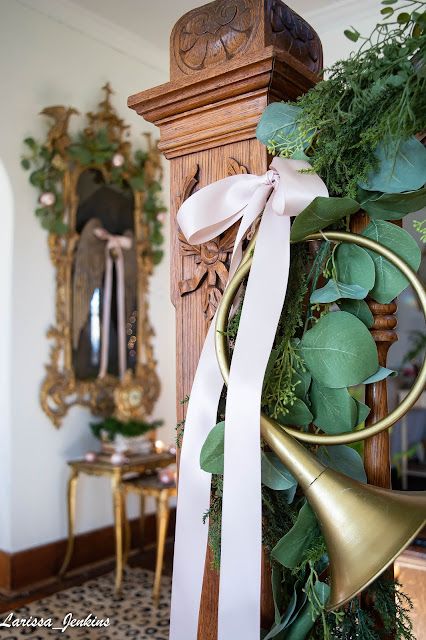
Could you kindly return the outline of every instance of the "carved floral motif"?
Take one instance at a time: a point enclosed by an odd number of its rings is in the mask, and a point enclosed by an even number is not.
[[[179,291],[181,296],[194,291],[205,281],[202,301],[203,311],[207,322],[211,321],[221,300],[222,294],[228,279],[228,263],[233,250],[235,237],[235,225],[218,237],[202,245],[190,245],[180,231],[178,235],[181,256],[195,257],[195,263],[196,267],[193,276],[178,283]],[[190,195],[198,182],[197,175],[199,169],[198,165],[193,165],[185,178],[180,199],[180,204]],[[227,176],[247,173],[247,169],[233,158],[229,158],[227,162]]]
[[[177,24],[174,32],[173,45],[176,60],[179,66],[184,73],[201,70],[227,61],[245,50],[254,32],[254,17],[252,0],[223,0],[194,10],[182,18]]]
[[[301,17],[280,0],[272,0],[268,14],[269,16],[272,39],[272,44],[276,44],[278,47],[287,51],[301,62],[313,72],[319,72],[322,68],[322,50],[321,41],[311,26]]]

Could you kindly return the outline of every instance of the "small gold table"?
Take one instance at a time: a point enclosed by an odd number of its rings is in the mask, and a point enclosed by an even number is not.
[[[177,494],[176,483],[165,484],[159,481],[158,477],[142,477],[126,480],[124,484],[125,496],[129,493],[137,493],[141,499],[141,531],[142,537],[144,532],[145,500],[146,497],[154,497],[157,505],[156,513],[157,521],[157,538],[156,561],[154,582],[152,595],[154,603],[158,603],[160,592],[161,579],[164,557],[164,551],[170,512],[169,503],[169,499]]]
[[[70,472],[67,495],[68,519],[68,542],[65,557],[59,573],[61,577],[65,574],[71,560],[74,546],[76,499],[77,480],[81,473],[92,476],[105,476],[110,478],[112,487],[116,556],[115,591],[119,592],[121,588],[123,569],[126,562],[130,546],[130,530],[126,515],[126,509],[124,497],[124,481],[132,474],[136,475],[152,473],[158,468],[166,467],[175,461],[175,457],[166,452],[161,454],[153,453],[138,456],[132,455],[124,464],[113,464],[106,460],[100,459],[90,462],[83,459],[69,461]]]

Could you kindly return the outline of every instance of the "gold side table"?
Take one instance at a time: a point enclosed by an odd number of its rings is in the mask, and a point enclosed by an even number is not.
[[[175,483],[167,484],[161,483],[157,477],[144,477],[126,480],[124,484],[125,496],[129,493],[137,493],[141,499],[141,532],[143,537],[144,528],[145,508],[145,500],[148,496],[156,499],[157,537],[156,560],[154,583],[152,595],[154,603],[158,603],[160,592],[161,580],[164,558],[164,552],[170,512],[169,502],[170,498],[177,495],[177,491]]]
[[[130,529],[127,521],[123,487],[125,480],[129,478],[129,475],[153,472],[158,468],[165,467],[175,461],[175,457],[168,453],[153,453],[137,456],[131,456],[124,464],[113,464],[107,460],[100,459],[90,462],[83,459],[69,461],[70,475],[68,483],[67,498],[68,522],[68,542],[65,557],[59,573],[60,578],[65,575],[73,554],[75,531],[76,494],[78,477],[81,473],[91,476],[105,476],[111,478],[111,484],[113,503],[116,560],[115,581],[115,591],[119,592],[121,588],[123,571],[130,546]]]

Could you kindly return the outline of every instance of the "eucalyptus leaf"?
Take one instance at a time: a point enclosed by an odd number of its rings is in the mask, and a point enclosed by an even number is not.
[[[378,358],[375,343],[370,333],[364,324],[357,318],[351,314],[344,311],[337,311],[322,316],[314,326],[305,333],[301,341],[301,349],[302,355],[313,377],[323,386],[334,388],[340,388],[359,384],[378,369]]]
[[[220,422],[212,428],[205,441],[201,450],[200,457],[200,466],[205,471],[212,474],[223,474],[224,462],[224,439],[225,421]]]
[[[302,136],[297,127],[297,120],[301,112],[301,107],[283,102],[274,102],[266,107],[257,126],[256,132],[256,136],[264,145],[269,146],[272,140],[283,139],[287,138],[296,139],[299,144],[302,151],[309,146],[312,135]]]
[[[285,636],[283,633],[284,629],[288,627],[297,617],[302,608],[305,604],[307,599],[306,593],[303,590],[299,580],[294,583],[293,592],[286,610],[278,620],[270,631],[265,637],[264,640],[271,640],[272,638],[276,638],[276,640],[284,640]]]
[[[297,367],[292,376],[291,384],[295,385],[294,392],[297,398],[304,400],[308,392],[311,382],[312,377],[308,370],[303,371]]]
[[[406,192],[395,194],[389,194],[377,192],[369,192],[359,189],[358,194],[360,202],[363,208],[369,215],[371,219],[394,220],[398,220],[407,214],[421,210],[426,204],[426,187],[414,191]],[[365,194],[372,194],[373,197],[368,198]]]
[[[297,485],[297,482],[280,460],[276,454],[272,452],[262,452],[261,459],[261,463],[262,483],[271,489],[276,490],[287,490]]]
[[[283,601],[282,582],[283,578],[282,567],[277,564],[273,562],[271,572],[271,582],[274,605],[275,621],[276,626],[281,620],[281,611],[283,607]]]
[[[396,371],[385,367],[380,366],[376,372],[365,380],[364,380],[362,384],[370,384],[378,382],[387,378],[388,377],[393,377],[398,374]]]
[[[375,270],[374,263],[370,255],[364,249],[353,244],[342,243],[337,248],[335,252],[334,258],[337,274],[337,279],[342,283],[358,285],[369,292],[373,288],[375,280]],[[355,298],[357,296],[342,296],[340,297]]]
[[[297,520],[291,529],[279,541],[272,550],[271,554],[279,563],[288,568],[293,569],[301,562],[305,551],[319,534],[319,527],[314,513],[306,501],[298,514]]]
[[[365,421],[368,416],[370,412],[370,408],[368,406],[361,402],[357,400],[355,400],[357,409],[357,415],[355,424],[356,428],[358,426]]]
[[[301,241],[305,236],[323,229],[349,215],[351,215],[359,210],[360,206],[356,201],[351,198],[346,197],[342,198],[317,196],[294,220],[291,229],[291,240],[295,242]]]
[[[310,299],[310,304],[316,304],[320,303],[324,304],[334,302],[342,298],[354,299],[359,300],[364,299],[368,294],[368,290],[356,284],[346,284],[336,280],[332,279],[327,282],[325,286],[312,292]],[[374,263],[373,266],[374,271]]]
[[[382,220],[373,220],[361,234],[392,250],[410,266],[416,272],[421,262],[421,252],[415,240],[408,232],[393,224]],[[374,286],[370,293],[371,297],[378,302],[382,304],[388,304],[404,290],[408,286],[408,282],[398,269],[387,260],[373,251],[367,250],[374,262],[376,278]]]
[[[264,640],[271,640],[276,637],[284,630],[293,614],[296,607],[297,601],[297,592],[294,588],[293,593],[286,610],[282,616],[278,616],[277,620],[277,609],[276,604],[275,607],[275,623],[273,627],[265,637]],[[276,564],[272,570],[273,581],[274,579],[274,568],[276,572]],[[275,597],[274,587],[273,585],[274,602],[275,605]],[[274,580],[273,583],[274,586]]]
[[[373,327],[374,322],[374,318],[372,313],[367,304],[364,300],[355,300],[343,299],[338,302],[340,310],[350,313],[355,316],[359,319],[369,328]]]
[[[292,425],[305,426],[310,424],[313,416],[308,407],[304,401],[297,397],[296,397],[294,401],[293,405],[286,407],[288,409],[288,413],[284,414],[284,413],[279,414],[277,419],[280,424],[285,425]]]
[[[316,620],[321,613],[322,607],[314,608],[309,600],[304,606],[299,614],[292,624],[288,628],[285,635],[285,640],[305,640],[312,629]],[[325,583],[318,581],[314,584],[314,589],[317,599],[323,607],[326,603],[330,594],[330,587]]]
[[[420,189],[425,184],[426,166],[426,150],[419,140],[414,137],[404,140],[394,139],[381,142],[375,151],[375,155],[378,161],[378,165],[376,169],[370,172],[367,181],[359,183],[360,187],[367,190],[378,191],[385,193],[398,193]]]
[[[302,149],[298,149],[291,155],[291,159],[304,161],[308,162],[311,160]]]
[[[356,402],[345,388],[332,389],[322,386],[313,379],[310,394],[314,416],[314,424],[319,427],[327,434],[336,434],[351,431],[355,425],[357,414]]]
[[[318,448],[317,455],[318,459],[326,466],[332,469],[348,476],[360,482],[366,483],[367,479],[362,459],[360,455],[352,447],[345,445],[336,445],[329,447],[322,446]]]

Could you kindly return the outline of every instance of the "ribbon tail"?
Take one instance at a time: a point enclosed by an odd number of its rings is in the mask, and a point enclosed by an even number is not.
[[[126,339],[125,326],[126,322],[125,313],[125,295],[124,272],[124,263],[121,248],[117,249],[117,256],[115,260],[117,283],[117,330],[118,352],[119,375],[121,380],[123,379],[126,371]]]
[[[193,384],[185,422],[185,429],[180,458],[179,479],[174,556],[170,630],[170,640],[197,640],[198,620],[208,535],[208,522],[203,523],[203,515],[210,507],[210,497],[211,475],[200,469],[200,453],[206,437],[216,422],[218,404],[223,385],[223,381],[216,360],[214,338],[215,326],[212,322],[205,341],[198,365]]]
[[[111,313],[112,285],[112,275],[113,263],[108,246],[106,249],[106,265],[104,283],[104,291],[102,305],[103,305],[102,316],[102,326],[101,349],[100,364],[98,377],[102,378],[106,376],[107,372],[109,356],[110,317]]]
[[[247,286],[231,367],[227,396],[225,438],[224,480],[222,516],[221,565],[219,600],[218,639],[243,638],[247,640],[260,640],[260,597],[262,542],[260,428],[261,395],[264,375],[275,335],[285,296],[289,271],[290,237],[290,219],[286,216],[276,216],[269,200],[259,228],[251,271]]]

